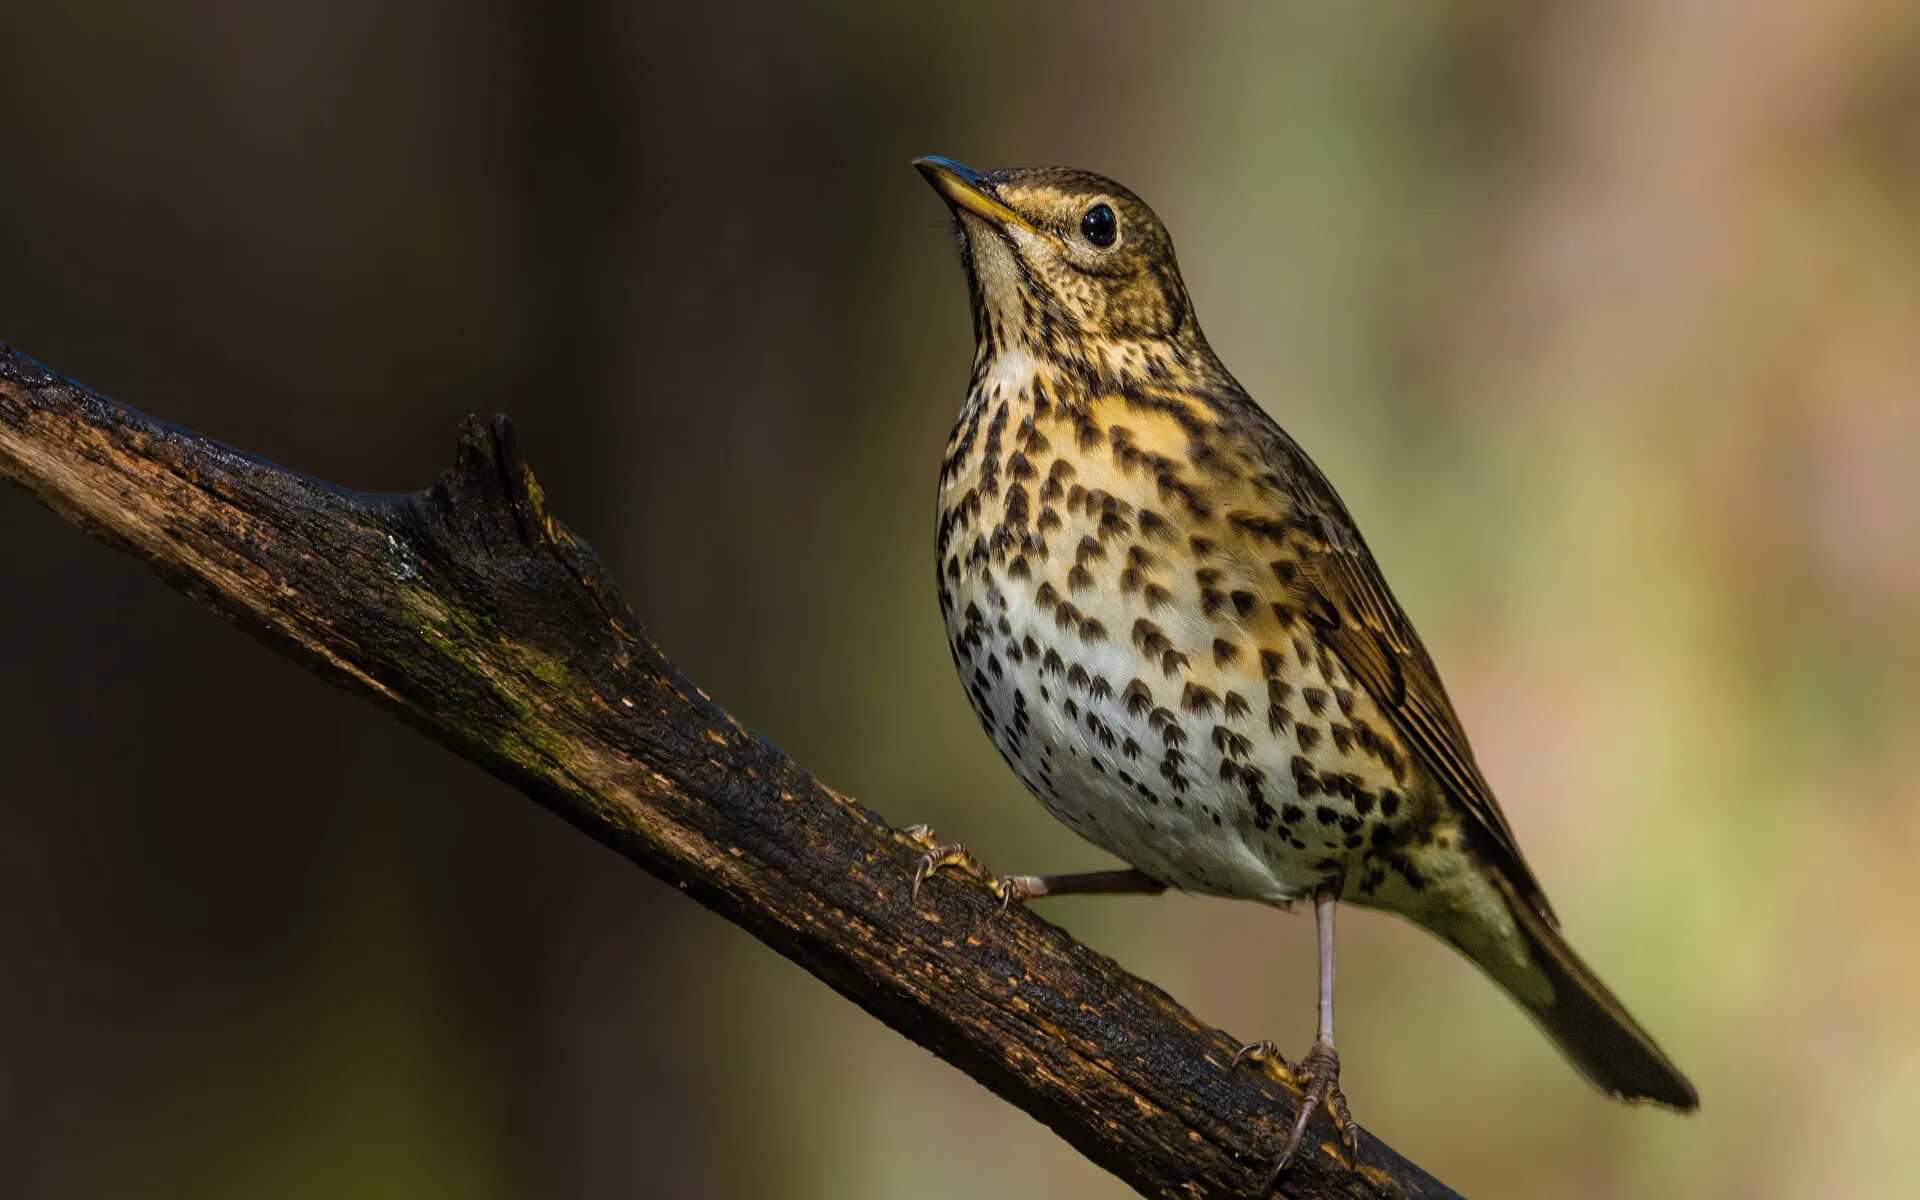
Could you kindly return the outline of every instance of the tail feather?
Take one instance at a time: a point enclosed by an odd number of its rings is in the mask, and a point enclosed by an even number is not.
[[[1651,1103],[1687,1113],[1699,1107],[1696,1090],[1535,906],[1522,900],[1507,881],[1489,872],[1512,918],[1512,933],[1497,947],[1470,944],[1480,939],[1455,936],[1456,931],[1438,930],[1463,950],[1514,998],[1588,1080],[1619,1100]]]

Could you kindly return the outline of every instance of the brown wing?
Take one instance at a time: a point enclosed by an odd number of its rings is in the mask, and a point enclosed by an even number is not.
[[[1329,481],[1291,438],[1249,402],[1268,463],[1293,502],[1294,544],[1301,548],[1300,579],[1304,611],[1331,652],[1367,691],[1417,760],[1469,818],[1518,890],[1551,921],[1553,913],[1485,779],[1479,771],[1465,733],[1430,658],[1413,627],[1391,593],[1354,522]]]

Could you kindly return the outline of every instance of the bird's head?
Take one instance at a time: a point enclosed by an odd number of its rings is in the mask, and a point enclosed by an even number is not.
[[[913,163],[952,209],[969,280],[979,351],[985,357],[1012,346],[1055,359],[1098,362],[1122,356],[1203,346],[1168,235],[1156,215],[1131,191],[1100,175],[1064,168],[1020,168],[981,173],[945,158],[925,157]]]

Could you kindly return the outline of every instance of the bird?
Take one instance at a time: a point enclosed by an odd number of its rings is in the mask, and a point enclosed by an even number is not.
[[[1519,1004],[1578,1071],[1612,1098],[1696,1110],[1697,1090],[1570,946],[1481,769],[1436,667],[1332,483],[1226,368],[1202,334],[1163,222],[1132,191],[1094,172],[1054,167],[981,171],[932,155],[912,163],[950,209],[968,287],[975,346],[967,392],[939,469],[936,575],[943,622],[954,663],[981,724],[1012,770],[1054,818],[1129,865],[1123,870],[997,878],[1003,905],[1061,894],[1192,892],[1288,907],[1311,901],[1318,947],[1318,1033],[1297,1065],[1266,1041],[1245,1046],[1229,1065],[1260,1061],[1303,1092],[1268,1188],[1296,1157],[1312,1113],[1324,1104],[1357,1166],[1360,1138],[1341,1088],[1333,1022],[1334,912],[1344,902],[1405,917],[1455,947]],[[973,859],[919,825],[909,831],[925,848],[913,881]]]

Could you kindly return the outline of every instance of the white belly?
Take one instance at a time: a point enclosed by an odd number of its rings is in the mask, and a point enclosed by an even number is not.
[[[1126,690],[1130,681],[1159,682],[1126,636],[1132,620],[1122,606],[1090,591],[1073,598],[1074,607],[1109,630],[1104,638],[1089,642],[1038,603],[1034,587],[969,573],[953,590],[948,632],[958,668],[976,709],[1003,755],[1047,810],[1082,836],[1157,879],[1184,890],[1286,903],[1304,894],[1328,872],[1314,866],[1337,846],[1338,830],[1300,850],[1255,828],[1255,812],[1241,786],[1220,779],[1223,752],[1212,741],[1213,721],[1199,720],[1169,704],[1128,707]],[[1283,758],[1266,768],[1272,808],[1299,802]],[[1178,769],[1168,772],[1169,750],[1178,760]],[[1169,714],[1178,731],[1169,736]]]

